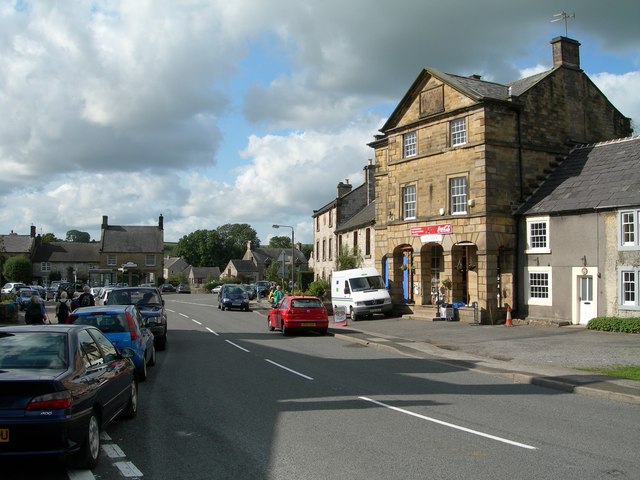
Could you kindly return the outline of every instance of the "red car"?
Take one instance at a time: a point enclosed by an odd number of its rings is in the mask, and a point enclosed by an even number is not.
[[[268,316],[268,326],[269,332],[279,328],[286,337],[292,330],[316,330],[323,334],[327,333],[328,325],[328,313],[321,300],[317,297],[305,296],[285,296],[280,303],[271,309]]]

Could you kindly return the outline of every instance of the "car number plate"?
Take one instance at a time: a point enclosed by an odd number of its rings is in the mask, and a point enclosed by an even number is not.
[[[303,327],[312,327],[316,326],[315,322],[304,322],[300,324]]]
[[[232,305],[234,306],[238,306],[243,305],[239,302],[233,302]]]
[[[9,430],[8,428],[0,428],[0,443],[9,443],[10,439]]]
[[[373,308],[375,309],[370,309],[370,312],[380,312],[383,310],[380,308]]]

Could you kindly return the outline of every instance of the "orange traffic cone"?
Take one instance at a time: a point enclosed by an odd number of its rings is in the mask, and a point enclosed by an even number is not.
[[[509,305],[507,305],[506,308],[506,321],[505,326],[509,327],[513,326],[512,321],[511,313],[511,309]]]

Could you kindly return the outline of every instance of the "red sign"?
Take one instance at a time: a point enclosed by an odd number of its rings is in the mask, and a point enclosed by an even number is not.
[[[412,236],[419,236],[437,234],[452,234],[452,224],[441,224],[439,225],[434,225],[417,227],[413,227],[409,230]]]

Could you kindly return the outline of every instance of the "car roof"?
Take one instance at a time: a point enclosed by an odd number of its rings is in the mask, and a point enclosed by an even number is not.
[[[67,333],[73,330],[77,330],[87,328],[96,328],[94,327],[85,325],[63,324],[52,324],[42,325],[35,324],[31,325],[22,325],[0,326],[0,332],[12,333],[25,332],[43,332],[47,333],[51,332],[60,333]]]
[[[120,305],[115,304],[111,305],[100,305],[84,307],[80,307],[72,311],[72,315],[84,315],[94,313],[113,313],[120,314],[135,306],[132,305]]]

